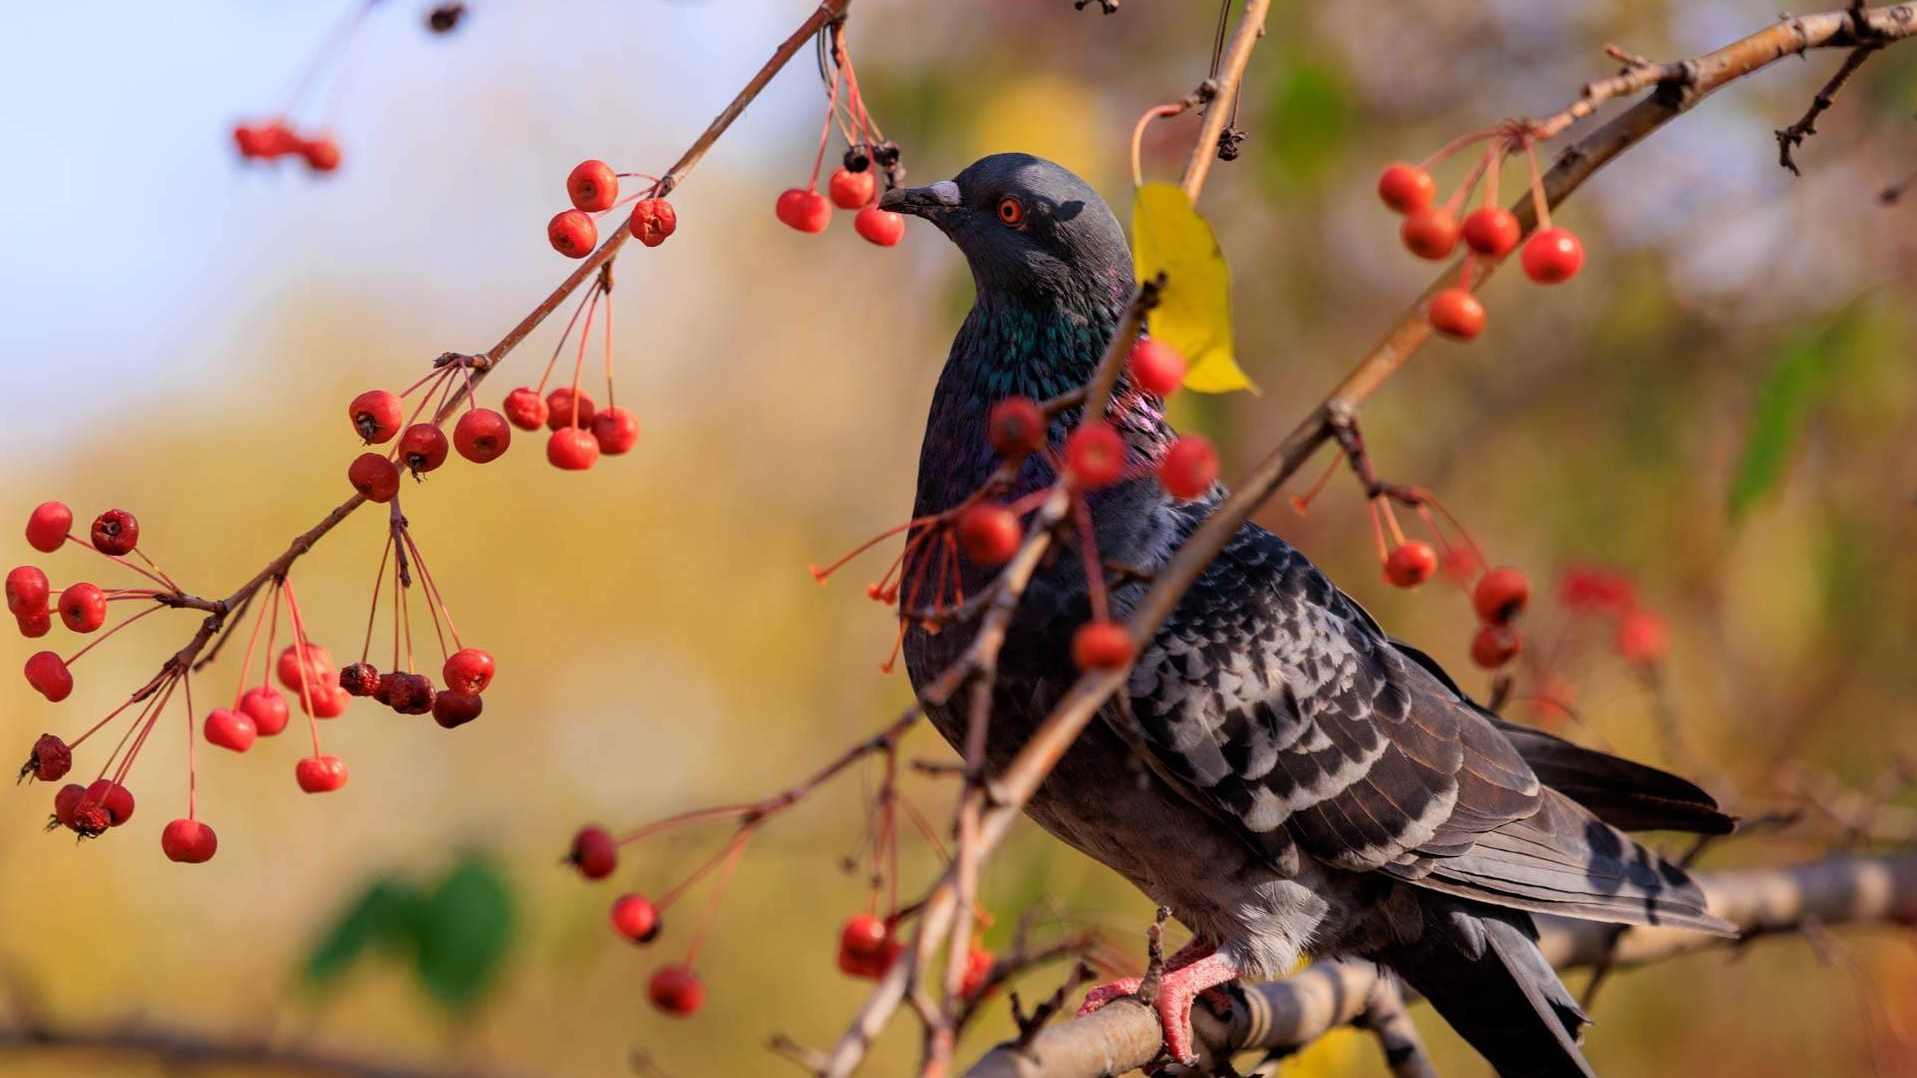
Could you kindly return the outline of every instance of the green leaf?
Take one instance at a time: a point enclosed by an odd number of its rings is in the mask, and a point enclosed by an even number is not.
[[[1207,221],[1197,212],[1180,186],[1153,182],[1136,189],[1133,211],[1133,238],[1138,279],[1145,282],[1163,272],[1166,281],[1158,304],[1148,317],[1151,335],[1179,350],[1190,365],[1183,385],[1198,392],[1218,393],[1255,388],[1234,360],[1229,294],[1230,270]]]
[[[375,879],[354,901],[345,906],[329,927],[315,942],[308,952],[302,967],[304,978],[308,983],[322,987],[332,983],[369,949],[397,944],[410,949],[418,910],[422,897],[412,885],[393,877]]]
[[[421,904],[415,929],[416,953],[415,972],[426,991],[447,1010],[462,1011],[473,1007],[496,981],[511,944],[516,919],[515,902],[508,884],[484,859],[470,855],[451,868]]]
[[[1792,341],[1758,389],[1744,448],[1731,481],[1728,514],[1733,523],[1780,485],[1794,457],[1810,415],[1838,382],[1832,373],[1849,341],[1851,322],[1847,317],[1818,334]]]

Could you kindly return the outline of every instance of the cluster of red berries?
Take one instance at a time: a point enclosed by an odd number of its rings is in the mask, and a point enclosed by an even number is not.
[[[1628,662],[1637,665],[1646,665],[1662,660],[1668,649],[1670,634],[1668,625],[1661,616],[1641,605],[1634,583],[1620,572],[1593,566],[1571,566],[1564,571],[1560,580],[1560,601],[1573,612],[1597,614],[1613,621],[1612,643],[1617,653]]]
[[[302,136],[283,120],[276,119],[257,124],[240,124],[233,127],[232,136],[242,159],[250,161],[276,161],[282,158],[298,156],[313,173],[331,173],[340,166],[341,152],[333,139],[327,135]]]
[[[48,635],[55,612],[66,629],[82,634],[92,634],[105,624],[109,601],[151,599],[162,592],[157,589],[103,589],[90,582],[78,582],[55,592],[46,573],[35,565],[21,565],[7,572],[4,588],[7,607],[23,636],[32,639]],[[125,566],[127,554],[135,554],[140,533],[137,519],[126,510],[111,509],[96,517],[87,535],[90,548]],[[51,703],[66,699],[74,687],[70,664],[91,648],[91,644],[67,659],[48,649],[29,656],[24,669],[27,682]],[[29,544],[43,553],[54,553],[70,540],[78,545],[82,541],[70,534],[74,515],[69,507],[58,501],[48,501],[33,509],[25,530]],[[160,578],[133,567],[158,583]]]
[[[1453,143],[1424,166],[1396,163],[1386,168],[1379,178],[1378,194],[1388,207],[1404,216],[1400,236],[1406,248],[1423,259],[1440,260],[1450,256],[1461,241],[1469,251],[1457,285],[1437,291],[1427,304],[1426,317],[1435,330],[1457,340],[1471,340],[1481,334],[1487,318],[1483,304],[1472,291],[1475,258],[1501,259],[1517,248],[1524,234],[1516,216],[1497,202],[1498,176],[1505,155],[1520,148],[1530,157],[1532,196],[1539,228],[1524,243],[1520,261],[1527,277],[1539,284],[1559,284],[1575,276],[1585,259],[1582,244],[1571,230],[1552,226],[1530,135],[1522,129],[1507,125]],[[1478,138],[1491,140],[1484,157],[1445,203],[1437,205],[1437,187],[1428,167]],[[1485,181],[1482,203],[1459,220],[1458,213],[1481,179]]]
[[[872,244],[888,247],[897,245],[903,237],[905,224],[903,215],[879,208],[877,201],[879,193],[878,168],[889,167],[879,163],[882,154],[896,165],[898,151],[895,145],[888,143],[870,149],[857,144],[846,152],[843,165],[832,174],[827,184],[828,195],[818,192],[816,176],[805,188],[790,188],[779,194],[774,212],[781,222],[797,231],[814,234],[823,232],[830,223],[832,208],[857,211],[854,220],[855,232]]]
[[[478,718],[483,710],[482,694],[493,679],[496,664],[489,653],[475,648],[461,648],[446,659],[442,672],[446,688],[437,690],[428,675],[397,670],[382,674],[371,664],[363,661],[346,666],[338,675],[338,684],[347,695],[368,697],[400,714],[431,714],[442,728],[452,729]]]
[[[657,177],[638,173],[618,173],[604,161],[591,159],[576,164],[564,185],[573,207],[557,214],[548,222],[547,237],[554,250],[573,259],[586,258],[599,244],[599,231],[594,219],[629,203],[633,207],[624,225],[633,237],[647,247],[659,247],[676,229],[676,212],[670,202],[658,195],[661,183]],[[620,178],[649,180],[649,185],[643,192],[620,201]]]
[[[591,468],[601,455],[623,455],[636,446],[640,432],[639,420],[627,409],[614,406],[599,408],[585,390],[563,385],[542,397],[534,387],[519,387],[507,395],[502,406],[510,423],[530,432],[544,426],[550,431],[547,450],[548,462],[562,470],[583,470]]]
[[[647,995],[656,1008],[667,1015],[682,1017],[693,1015],[704,1005],[705,986],[693,968],[690,954],[683,962],[663,964],[650,977]],[[624,893],[614,900],[609,911],[610,922],[616,934],[638,945],[653,943],[663,931],[663,908],[684,886],[658,903],[638,893]],[[566,859],[584,879],[596,881],[608,877],[617,869],[619,841],[601,826],[587,826],[576,833]]]

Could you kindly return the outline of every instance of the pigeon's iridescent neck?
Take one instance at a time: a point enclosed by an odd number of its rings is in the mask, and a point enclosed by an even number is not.
[[[1091,376],[1130,296],[1131,281],[1127,275],[1067,297],[1024,298],[982,291],[955,340],[933,399],[920,462],[918,514],[940,511],[967,496],[989,477],[999,463],[988,445],[986,418],[992,405],[1012,395],[1043,401],[1084,385]],[[1163,420],[1161,404],[1121,383],[1111,415],[1138,455],[1150,459],[1173,434]],[[1014,495],[1051,481],[1050,468],[1035,459],[1027,463]],[[1058,415],[1050,433],[1056,448],[1079,417],[1077,408]]]

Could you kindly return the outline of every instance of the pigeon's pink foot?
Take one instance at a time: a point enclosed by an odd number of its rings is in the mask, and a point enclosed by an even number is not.
[[[1164,1032],[1166,1050],[1174,1061],[1189,1066],[1198,1062],[1190,1011],[1200,994],[1236,979],[1241,972],[1224,956],[1213,954],[1164,975],[1154,1006]]]
[[[1126,977],[1096,987],[1090,990],[1077,1013],[1077,1017],[1083,1017],[1093,1013],[1115,1000],[1135,995],[1142,983],[1141,977]]]

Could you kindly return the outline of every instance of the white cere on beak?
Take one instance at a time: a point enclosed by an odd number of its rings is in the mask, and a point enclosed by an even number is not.
[[[960,191],[957,184],[950,180],[944,180],[931,185],[926,189],[937,201],[940,205],[948,207],[957,207],[961,201]]]

